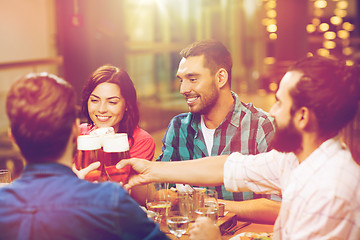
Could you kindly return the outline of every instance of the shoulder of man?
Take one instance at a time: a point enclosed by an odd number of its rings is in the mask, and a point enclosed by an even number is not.
[[[241,102],[242,108],[242,110],[247,112],[259,118],[263,118],[268,119],[269,117],[269,113],[268,113],[262,109],[254,106],[253,103],[245,103]]]
[[[170,122],[170,125],[180,125],[189,124],[193,121],[191,120],[196,116],[190,112],[186,113],[182,113],[172,118]]]

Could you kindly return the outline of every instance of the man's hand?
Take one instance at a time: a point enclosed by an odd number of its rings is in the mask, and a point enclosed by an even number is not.
[[[132,167],[129,180],[128,183],[123,186],[127,190],[131,188],[136,185],[145,184],[150,183],[155,181],[155,177],[157,177],[151,172],[152,167],[155,163],[144,159],[132,158],[131,159],[121,160],[116,166],[117,169],[120,169],[128,165]]]
[[[190,234],[189,240],[221,240],[221,234],[219,229],[213,222],[210,218],[206,217],[198,217],[195,222],[192,226],[189,232]]]
[[[77,178],[84,179],[87,174],[92,171],[96,169],[100,166],[100,162],[95,162],[93,163],[92,163],[87,167],[83,169],[79,170],[76,169],[75,164],[73,164],[72,169],[74,173],[79,177]]]

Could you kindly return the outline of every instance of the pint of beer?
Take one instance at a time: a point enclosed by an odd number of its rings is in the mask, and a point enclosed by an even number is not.
[[[131,167],[130,166],[120,169],[116,169],[115,165],[121,160],[130,158],[129,148],[128,137],[126,133],[119,133],[112,135],[107,135],[102,138],[103,152],[104,152],[103,156],[103,160],[105,167],[106,171],[110,177],[111,181],[127,183]]]
[[[75,165],[78,170],[82,169],[86,167],[90,164],[94,162],[98,161],[102,162],[101,155],[101,140],[99,137],[90,135],[82,135],[77,137],[77,154],[75,158]],[[90,181],[97,181],[100,175],[100,171],[99,170],[95,170],[90,172],[89,172],[85,178],[86,179]]]

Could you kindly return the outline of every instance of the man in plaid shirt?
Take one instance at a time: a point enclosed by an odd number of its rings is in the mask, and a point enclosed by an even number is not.
[[[241,102],[236,93],[231,91],[231,75],[232,61],[230,53],[222,43],[212,40],[207,40],[194,43],[180,52],[182,59],[179,65],[177,76],[181,83],[180,92],[186,99],[190,112],[181,114],[172,119],[163,140],[162,154],[158,157],[157,161],[178,161],[201,158],[203,157],[229,154],[233,152],[239,152],[252,155],[268,151],[270,142],[274,134],[273,120],[262,110],[254,107],[251,103],[247,104]],[[217,186],[217,190],[219,199],[236,201],[225,201],[227,209],[238,213],[239,217],[253,221],[274,223],[280,206],[280,202],[269,200],[278,197],[269,195],[255,194],[251,192],[242,192],[232,193],[225,190],[224,186]],[[250,199],[254,200],[241,202]]]

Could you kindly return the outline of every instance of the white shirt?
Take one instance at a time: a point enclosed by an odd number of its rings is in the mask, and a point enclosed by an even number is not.
[[[203,134],[206,147],[207,147],[208,155],[211,156],[212,148],[213,147],[214,135],[216,129],[211,129],[207,128],[203,119],[203,116],[201,116],[201,130]]]
[[[227,190],[232,191],[240,191],[247,189],[257,192],[275,193],[282,193],[282,205],[274,227],[274,239],[289,239],[293,240],[300,239],[360,239],[360,166],[355,163],[350,153],[341,143],[337,137],[325,142],[300,164],[293,153],[284,154],[273,150],[267,153],[245,156],[235,152],[229,156],[224,167],[224,183]]]

